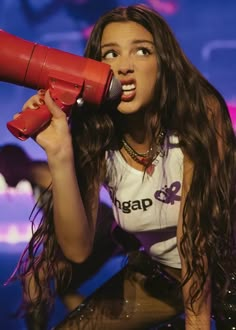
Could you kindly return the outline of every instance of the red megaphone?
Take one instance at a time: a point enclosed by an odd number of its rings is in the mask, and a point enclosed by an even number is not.
[[[34,89],[49,89],[52,97],[57,104],[68,114],[71,107],[78,99],[83,102],[89,103],[95,106],[99,106],[102,102],[119,98],[121,94],[121,84],[114,76],[112,71],[109,65],[104,63],[45,46],[19,38],[0,29],[0,42],[1,46],[0,57],[0,80],[6,82],[23,86]],[[24,140],[33,135],[49,122],[51,118],[51,114],[44,104],[36,111],[28,108],[15,119],[7,123],[8,130],[20,140]]]

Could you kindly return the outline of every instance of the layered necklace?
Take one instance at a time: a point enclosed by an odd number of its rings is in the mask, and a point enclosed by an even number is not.
[[[150,175],[151,176],[152,175],[154,171],[155,165],[152,161],[152,157],[151,156],[153,151],[153,147],[152,147],[147,151],[143,153],[138,152],[132,148],[128,142],[127,142],[125,138],[123,138],[122,141],[123,147],[133,160],[139,164],[143,165],[146,169],[146,173]],[[156,154],[154,158],[156,158],[158,154],[162,154],[163,156],[163,149],[162,149],[164,141],[165,136],[165,132],[164,130],[160,130],[160,132],[157,138],[155,149]]]

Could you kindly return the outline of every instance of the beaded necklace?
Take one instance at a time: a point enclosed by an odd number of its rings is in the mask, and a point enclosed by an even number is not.
[[[149,164],[152,158],[149,156],[153,149],[152,147],[147,151],[144,153],[140,153],[133,149],[127,141],[123,137],[122,142],[123,146],[126,151],[134,161],[146,167],[146,171],[150,176],[153,174],[155,166],[153,163]],[[158,136],[157,141],[157,148],[155,158],[156,158],[158,154],[163,153],[162,148],[163,143],[165,135],[165,131],[163,130],[161,130]]]

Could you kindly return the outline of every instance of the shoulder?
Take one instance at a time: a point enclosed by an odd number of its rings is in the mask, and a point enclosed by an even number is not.
[[[187,191],[188,191],[192,180],[192,178],[194,167],[193,161],[190,158],[186,153],[181,147],[180,140],[178,134],[174,133],[175,132],[168,131],[166,137],[166,141],[165,141],[167,153],[174,153],[175,155],[174,160],[178,159],[181,163],[183,167],[183,188]]]
[[[173,147],[171,148],[177,147],[175,148],[179,147],[179,138],[177,134],[171,131],[167,131],[165,141],[170,148]]]
[[[182,163],[183,159],[183,154],[179,138],[177,134],[170,131],[167,131],[165,139],[163,148],[164,150],[165,158],[169,158],[171,156],[177,157]]]

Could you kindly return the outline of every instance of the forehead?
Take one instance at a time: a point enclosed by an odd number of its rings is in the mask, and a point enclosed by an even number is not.
[[[145,28],[141,25],[135,22],[131,21],[127,22],[114,22],[110,23],[104,28],[102,36],[102,41],[101,39],[102,44],[108,43],[110,42],[131,41],[135,39],[139,39],[151,41],[153,42],[153,38],[151,33]]]

